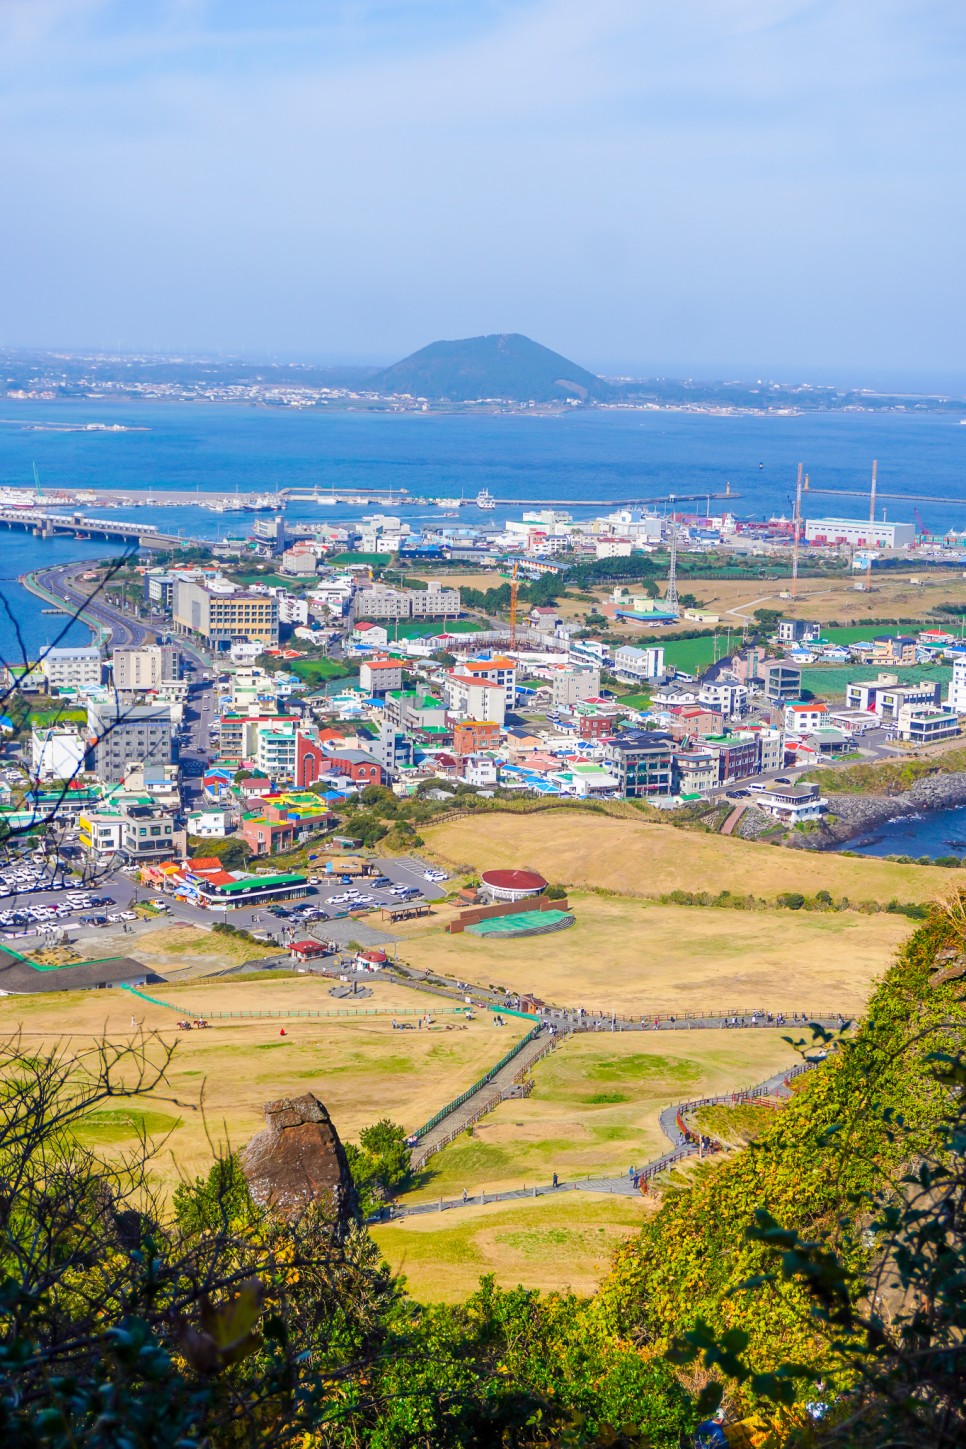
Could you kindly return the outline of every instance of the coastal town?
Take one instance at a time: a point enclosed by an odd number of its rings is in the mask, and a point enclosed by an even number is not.
[[[23,797],[3,806],[8,825],[23,827],[53,782],[67,781],[90,797],[81,840],[93,857],[176,858],[190,839],[238,837],[252,855],[273,856],[326,829],[326,813],[373,784],[401,795],[459,787],[542,798],[631,799],[669,810],[700,801],[731,801],[730,828],[754,835],[815,826],[828,808],[818,783],[797,783],[799,773],[852,758],[880,758],[957,739],[966,713],[966,644],[951,617],[945,627],[838,627],[808,618],[779,578],[765,609],[714,613],[691,593],[678,593],[675,567],[728,537],[733,519],[659,515],[624,508],[582,524],[555,510],[534,511],[470,541],[413,532],[400,516],[370,515],[359,523],[288,528],[283,514],[255,518],[245,540],[194,548],[201,562],[154,564],[146,553],[115,575],[96,567],[71,571],[93,610],[113,604],[134,631],[127,646],[51,647],[37,661],[8,662],[8,679],[26,697],[44,695],[47,715],[22,741]],[[575,611],[565,589],[566,569],[588,559],[614,576],[651,562],[657,549],[671,556],[669,577],[642,571],[640,584],[597,585],[588,610]],[[130,789],[132,767],[156,777],[143,846],[133,849],[123,801],[131,793],[143,812],[145,787]],[[869,588],[870,555],[854,566],[863,524],[819,553],[850,556],[855,589]],[[883,560],[911,542],[897,524],[879,527],[874,541]],[[772,528],[771,559],[788,554],[787,536]],[[561,603],[526,604],[521,593],[561,594]],[[835,520],[814,524],[824,544]],[[315,792],[297,809],[290,792]]]

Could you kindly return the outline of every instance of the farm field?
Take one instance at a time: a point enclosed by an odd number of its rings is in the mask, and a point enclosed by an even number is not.
[[[399,987],[385,987],[369,1002],[391,1009],[428,1009],[436,1021],[432,1030],[393,1031],[390,1016],[217,1021],[206,1031],[177,1032],[177,1013],[119,990],[0,998],[0,1032],[22,1030],[26,1045],[60,1044],[73,1051],[89,1051],[101,1037],[122,1042],[131,1038],[131,1019],[176,1046],[166,1088],[132,1102],[109,1103],[92,1112],[84,1140],[99,1147],[133,1148],[140,1125],[157,1138],[168,1134],[154,1162],[155,1179],[166,1191],[176,1186],[180,1172],[194,1176],[207,1170],[213,1157],[208,1137],[240,1149],[264,1124],[263,1104],[278,1097],[313,1091],[327,1107],[342,1138],[352,1141],[363,1127],[387,1115],[411,1131],[482,1074],[525,1033],[529,1023],[515,1021],[498,1031],[489,1015],[468,1023],[439,1009],[439,999]],[[339,1009],[322,980],[287,979],[266,982],[192,983],[170,991],[155,987],[149,994],[168,998],[195,1014],[220,1010]]]
[[[617,819],[585,812],[554,809],[526,815],[495,811],[423,828],[428,847],[452,868],[468,865],[476,871],[500,867],[533,867],[550,881],[568,886],[601,887],[631,895],[660,895],[676,889],[744,894],[750,891],[769,900],[788,890],[812,894],[821,889],[859,901],[925,901],[953,886],[966,888],[966,872],[847,856],[835,852],[808,853],[631,819]]]
[[[846,573],[834,578],[801,578],[797,600],[780,597],[789,587],[789,579],[747,580],[720,578],[693,578],[689,572],[682,572],[683,586],[699,598],[705,611],[720,614],[723,629],[759,608],[779,609],[786,616],[823,622],[834,621],[844,628],[860,628],[859,638],[870,632],[885,632],[888,626],[861,626],[859,621],[870,618],[925,619],[931,609],[944,602],[966,603],[966,582],[957,571],[934,576],[911,567],[900,576],[874,574],[872,591],[856,591],[854,577]],[[610,598],[610,586],[594,591],[603,602]],[[921,584],[911,584],[912,576],[926,580]],[[648,631],[660,635],[660,629]]]
[[[844,700],[847,685],[855,681],[874,678],[880,666],[864,665],[826,665],[818,663],[813,666],[805,665],[802,669],[802,689],[816,696],[830,700]],[[952,678],[952,666],[928,664],[924,665],[890,667],[888,671],[898,677],[900,684],[905,685],[922,682],[939,683],[944,693]]]
[[[688,1098],[716,1095],[752,1086],[800,1060],[780,1030],[740,1030],[645,1033],[579,1033],[568,1038],[533,1069],[534,1090],[530,1097],[505,1101],[475,1125],[472,1136],[465,1133],[429,1160],[412,1199],[453,1198],[465,1188],[472,1194],[549,1183],[555,1170],[563,1182],[586,1176],[618,1176],[661,1155],[669,1145],[659,1125],[660,1110]]]
[[[665,905],[635,899],[571,892],[570,901],[577,923],[564,931],[532,938],[500,941],[444,932],[438,924],[418,923],[400,939],[399,956],[413,966],[480,984],[532,992],[550,1004],[637,1016],[659,1013],[780,1011],[856,1013],[865,1004],[872,981],[889,966],[894,949],[913,929],[907,917],[883,914],[752,911]]]
[[[482,1275],[492,1273],[500,1286],[510,1288],[519,1284],[546,1292],[570,1290],[589,1295],[606,1274],[616,1245],[638,1227],[654,1209],[646,1200],[622,1196],[605,1197],[569,1191],[558,1196],[446,1211],[441,1220],[434,1215],[403,1219],[391,1225],[373,1227],[371,1234],[394,1271],[405,1275],[409,1291],[420,1301],[459,1301],[475,1290]]]

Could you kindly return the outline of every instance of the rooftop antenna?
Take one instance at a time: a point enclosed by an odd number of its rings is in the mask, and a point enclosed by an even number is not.
[[[674,495],[669,495],[669,502],[673,505],[669,516],[669,540],[670,544],[669,559],[669,570],[665,601],[666,609],[678,611],[678,599],[676,587],[676,559],[677,547],[676,528],[673,510]]]
[[[800,535],[801,529],[801,501],[803,486],[803,466],[801,461],[798,465],[794,513],[793,518],[793,547],[791,593],[793,598],[797,598]]]

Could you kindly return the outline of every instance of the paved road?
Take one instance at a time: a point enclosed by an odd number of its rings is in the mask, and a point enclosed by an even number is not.
[[[77,576],[91,567],[91,560],[85,562],[39,570],[34,573],[38,583],[63,600],[68,609],[72,610],[83,607],[85,612],[111,634],[112,647],[136,646],[156,640],[154,629],[115,608],[99,595],[92,599],[88,598],[88,587],[77,582]]]

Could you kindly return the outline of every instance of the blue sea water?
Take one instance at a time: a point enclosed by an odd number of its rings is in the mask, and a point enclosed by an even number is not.
[[[912,816],[896,818],[849,842],[849,849],[871,856],[907,855],[915,858],[926,856],[934,858],[951,855],[966,857],[966,807],[959,806]]]
[[[407,489],[413,496],[473,496],[484,487],[497,497],[522,500],[587,499],[604,505],[619,499],[731,489],[738,495],[731,506],[738,517],[790,513],[798,461],[804,462],[813,488],[867,489],[873,457],[879,460],[879,491],[928,493],[951,501],[920,506],[927,526],[966,528],[966,431],[955,418],[936,415],[843,413],[790,416],[728,416],[650,411],[566,411],[558,415],[378,414],[181,403],[0,402],[0,484],[31,486],[35,465],[44,487],[122,488],[150,495],[153,489],[183,492],[183,504],[152,507],[149,520],[165,530],[209,538],[247,533],[251,518],[243,513],[215,514],[191,504],[192,492],[273,492],[276,488]],[[65,556],[82,558],[92,546],[66,541],[43,543],[18,534],[0,533],[0,588],[37,644],[50,637],[51,621],[10,582],[27,569]],[[806,513],[863,517],[869,505],[861,498],[837,499],[807,494]],[[356,518],[361,508],[301,503],[287,509],[291,521]],[[471,506],[460,510],[459,524],[493,523],[520,513],[519,506],[484,514]],[[122,423],[135,430],[117,433],[49,430],[45,424]],[[402,515],[414,526],[441,518],[439,509],[407,508]],[[912,519],[912,505],[884,502],[889,518]],[[9,623],[0,616],[0,650],[11,648]],[[144,518],[140,508],[114,511],[113,517]]]

